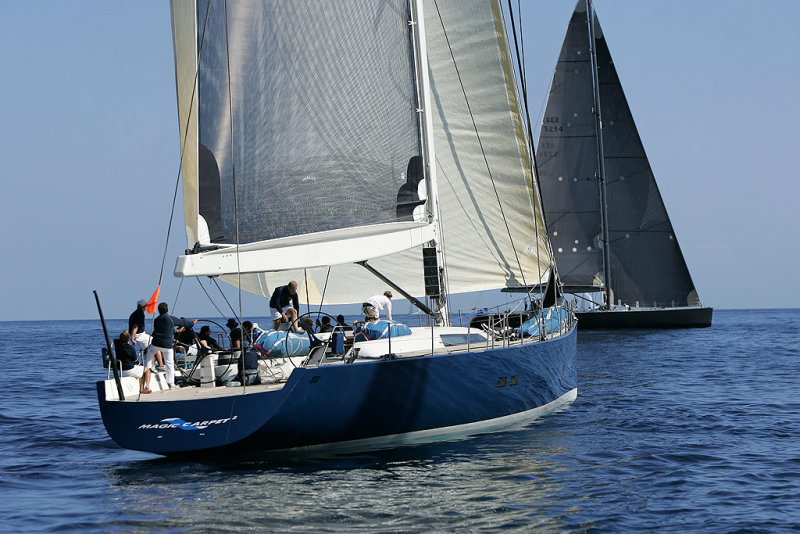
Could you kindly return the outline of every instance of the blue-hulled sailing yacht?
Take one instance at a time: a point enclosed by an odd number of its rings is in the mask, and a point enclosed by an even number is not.
[[[96,388],[103,420],[110,436],[122,447],[167,455],[235,450],[252,451],[337,449],[354,450],[387,447],[502,428],[549,412],[577,398],[576,333],[572,310],[558,304],[542,308],[537,334],[450,326],[447,305],[448,294],[547,283],[555,269],[531,164],[532,152],[522,115],[500,1],[389,0],[378,3],[365,0],[265,2],[171,0],[175,55],[187,252],[178,258],[174,273],[180,277],[214,277],[268,299],[274,288],[297,279],[301,300],[314,306],[356,303],[391,286],[426,313],[430,323],[389,337],[359,341],[344,332],[311,335],[308,354],[260,355],[260,385],[202,379],[178,390],[163,390],[158,376],[152,381],[153,394],[140,395],[132,377],[101,380]],[[237,358],[235,354],[206,354],[194,366],[213,378],[224,358]]]

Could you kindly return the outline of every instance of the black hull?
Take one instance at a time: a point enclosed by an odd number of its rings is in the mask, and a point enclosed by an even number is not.
[[[575,312],[580,330],[603,329],[619,329],[630,328],[653,329],[698,328],[711,327],[713,308],[707,307],[694,307],[692,308],[676,308],[633,310],[604,310],[581,312]]]

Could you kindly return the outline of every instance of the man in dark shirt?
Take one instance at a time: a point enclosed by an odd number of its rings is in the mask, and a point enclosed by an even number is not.
[[[323,316],[320,323],[319,328],[319,333],[329,333],[334,331],[334,327],[331,323],[331,319],[327,316]]]
[[[340,330],[347,331],[351,331],[353,330],[352,326],[346,324],[344,316],[342,314],[338,314],[336,318],[337,322],[337,326],[339,326]]]
[[[252,385],[261,383],[260,377],[258,373],[259,354],[257,348],[250,348],[238,362],[238,368],[239,370],[238,377],[241,382],[246,385]]]
[[[147,301],[141,298],[137,303],[137,308],[133,311],[129,317],[129,326],[128,330],[131,339],[136,349],[144,353],[152,342],[151,336],[146,333],[145,322],[145,309]],[[160,353],[156,353],[156,360],[159,366],[164,367],[163,359]]]
[[[148,394],[152,392],[149,388],[150,376],[150,370],[138,364],[136,349],[130,343],[131,338],[128,331],[123,331],[118,338],[114,340],[114,348],[115,354],[121,368],[121,374],[123,377],[128,376],[132,376],[139,379],[139,393]]]
[[[195,340],[196,334],[191,326],[179,327],[175,332],[175,350],[180,353],[195,354],[197,353],[191,350],[192,347],[197,347]]]
[[[209,325],[205,325],[201,327],[198,337],[202,345],[214,351],[222,350],[218,343],[216,339],[214,339],[211,333],[211,329]]]
[[[136,340],[137,335],[145,334],[145,312],[146,302],[144,299],[140,299],[137,303],[137,307],[131,314],[129,317],[129,327],[128,331],[132,339]]]
[[[159,316],[155,318],[153,331],[152,342],[146,354],[145,361],[145,367],[152,368],[154,355],[158,352],[161,352],[166,368],[166,379],[170,389],[176,388],[174,377],[174,333],[176,328],[189,326],[190,327],[196,323],[197,319],[191,320],[176,317],[168,314],[168,304],[162,301],[158,306]]]
[[[238,326],[238,322],[233,318],[229,318],[226,325],[230,330],[230,334],[231,346],[232,349],[240,349],[242,345],[242,330]]]
[[[280,330],[280,324],[289,322],[296,333],[305,333],[296,322],[299,308],[299,299],[297,293],[297,289],[298,285],[296,281],[291,281],[288,285],[276,287],[270,299],[270,309],[272,313],[273,325],[273,329]]]

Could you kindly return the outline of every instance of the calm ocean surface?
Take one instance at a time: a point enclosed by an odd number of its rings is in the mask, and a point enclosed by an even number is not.
[[[462,440],[336,459],[300,460],[269,455],[244,461],[222,456],[217,463],[171,460],[118,448],[105,432],[96,403],[95,380],[106,377],[99,358],[103,340],[99,321],[0,322],[0,348],[3,376],[0,445],[0,524],[2,531],[227,531],[250,530],[284,532],[574,531],[775,532],[800,530],[800,310],[717,310],[710,329],[664,331],[580,332],[578,349],[579,397],[570,407],[519,429]],[[108,326],[114,335],[126,327],[127,321],[113,320]]]

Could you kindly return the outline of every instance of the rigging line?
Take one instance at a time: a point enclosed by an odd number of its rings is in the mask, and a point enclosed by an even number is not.
[[[321,297],[318,313],[321,313],[322,308],[326,291],[330,273],[332,267],[328,266],[328,268],[322,294]]]
[[[311,315],[310,300],[308,286],[308,282],[307,269],[303,269],[304,273],[304,281],[306,296],[307,308],[307,312]]]
[[[184,131],[179,161],[179,166],[176,181],[166,239],[159,277],[158,287],[162,282],[165,262],[167,254],[170,234],[174,215],[178,189],[180,184],[182,164],[184,159],[186,142],[188,135],[189,123],[196,93],[197,81],[200,69],[196,67],[190,100],[189,110]],[[197,59],[197,64],[199,65],[203,47],[204,40],[209,14],[211,1],[209,2],[206,10]]]
[[[547,227],[546,216],[543,204],[543,197],[541,191],[541,183],[539,177],[538,160],[533,139],[533,132],[531,124],[527,93],[527,79],[523,53],[523,60],[522,67],[526,90],[524,94],[526,114],[529,135],[532,151],[533,174],[536,181],[536,185],[539,196],[538,199],[538,205],[545,233],[547,232]],[[563,293],[563,283],[558,273],[558,269],[552,244],[548,236],[544,244],[548,252],[550,260],[550,268],[553,274],[553,279],[557,287],[556,298]],[[523,21],[520,8],[519,12],[520,16],[520,41],[524,53],[524,36]],[[546,92],[541,104],[539,121],[543,115],[548,92]],[[542,293],[542,300],[544,300],[544,293]]]
[[[221,289],[221,288],[217,282],[216,278],[211,278],[228,306],[233,314],[238,320],[241,325],[241,317],[237,315],[237,314],[233,307],[225,296]]]
[[[196,278],[201,288],[208,298],[210,303],[213,305],[219,314],[220,317],[224,317],[225,315],[219,308],[205,289],[200,278]]]
[[[524,104],[527,117],[527,100],[526,96],[527,92],[526,87],[526,83],[523,59],[520,53],[520,43],[517,36],[517,25],[514,16],[512,4],[512,0],[507,0],[509,15],[511,23],[518,70],[520,74],[520,86],[523,97],[523,104]],[[520,38],[522,34],[522,24],[521,11],[519,24],[520,28]],[[522,50],[524,55],[524,47],[523,45]]]
[[[523,269],[512,238],[511,233],[497,189],[477,127],[475,120],[457,64],[437,1],[433,0],[436,8],[438,17],[441,24],[444,35],[462,91],[471,118],[474,131],[476,135],[492,186],[497,199],[500,210],[512,247],[524,285],[527,285]]]
[[[536,161],[536,146],[533,141],[532,124],[530,118],[529,102],[527,96],[527,75],[525,59],[524,34],[523,19],[521,9],[521,0],[518,0],[519,28],[520,34],[519,39],[522,52],[521,57],[521,78],[524,90],[523,96],[529,140],[532,156],[532,175],[536,181],[539,192],[539,197],[541,200],[541,191],[538,186],[538,167]],[[537,267],[539,279],[539,285],[541,285],[542,274],[539,259],[539,246],[540,236],[537,227]],[[552,253],[548,250],[551,268],[555,270],[555,264]],[[540,210],[546,234],[546,224],[543,207]],[[528,301],[532,303],[531,290],[528,293]],[[540,305],[544,300],[544,292],[543,290]],[[535,223],[538,227],[538,220],[535,219]],[[537,216],[534,211],[534,218]]]
[[[178,289],[176,293],[173,305],[170,309],[175,310],[180,292],[182,287],[183,282],[185,279],[185,277],[181,277]]]
[[[525,69],[523,57],[520,53],[520,46],[523,34],[521,10],[518,0],[518,6],[520,33],[520,39],[517,38],[516,23],[514,17],[512,5],[512,0],[508,0],[508,5],[512,28],[518,69],[520,73],[520,86],[522,90],[523,105],[527,126],[527,130],[530,156],[532,187],[536,187],[536,192],[538,196],[533,215],[534,219],[534,226],[536,238],[536,248],[538,279],[540,285],[542,280],[541,263],[539,260],[540,238],[539,225],[539,220],[537,216],[537,207],[542,218],[542,222],[545,223],[542,206],[540,205],[541,191],[539,186],[538,171],[535,152],[532,135],[532,128],[528,104],[527,93],[527,85]],[[528,297],[530,298],[533,291],[533,285],[528,289]],[[554,262],[551,254],[549,260],[552,269]],[[522,50],[524,55],[524,44]]]
[[[552,243],[548,236],[545,245],[550,256],[550,267],[553,273],[553,280],[556,285],[556,302],[558,300],[559,295],[564,296],[564,285],[559,276]],[[536,152],[534,149],[534,158],[533,162],[535,175],[539,192],[539,202],[541,209],[542,220],[545,226],[545,232],[547,232],[547,227],[546,216],[543,204],[543,200],[539,178],[538,162],[536,158]],[[546,103],[549,98],[549,91],[545,91],[543,95],[542,103],[540,105],[539,115],[537,119],[538,123],[542,122]],[[522,26],[521,6],[518,11],[520,15],[520,37],[523,50],[524,52],[524,32]],[[529,126],[529,133],[531,137],[532,148],[537,146],[533,144],[533,133]],[[529,113],[527,101],[526,98],[526,112]],[[542,299],[544,300],[546,294],[542,293]],[[523,59],[523,70],[525,69],[524,58]],[[528,122],[530,126],[530,117],[528,117]],[[525,72],[525,80],[527,78]]]
[[[519,21],[520,35],[520,47],[523,51],[522,60],[522,79],[524,83],[526,80],[526,74],[525,57],[524,50],[525,52],[524,43],[523,21],[521,10],[521,0],[518,0],[518,7],[517,11],[519,15],[520,23]],[[527,111],[527,100],[525,104]]]
[[[226,66],[228,91],[230,134],[231,166],[233,189],[234,213],[235,221],[236,243],[237,281],[238,296],[239,320],[241,325],[242,307],[241,272],[240,263],[240,235],[238,211],[236,172],[236,160],[234,148],[234,124],[232,106],[231,75],[230,70],[230,60],[227,0],[225,0],[224,8],[225,14],[225,33],[226,55]]]
[[[605,290],[607,297],[613,296],[612,277],[610,259],[611,251],[609,237],[606,180],[606,175],[604,167],[604,149],[602,115],[602,106],[600,98],[598,66],[597,61],[597,43],[595,39],[594,28],[596,21],[591,0],[586,1],[587,10],[586,11],[592,86],[594,126],[595,124],[597,156],[595,175],[598,180],[600,199],[600,205],[602,238],[604,242],[603,253],[603,270]],[[609,300],[613,305],[613,299],[607,298],[607,304]]]
[[[448,271],[447,250],[445,242],[445,233],[443,230],[440,234],[440,245],[442,252],[442,261],[445,274],[444,279],[444,285],[445,287],[441,289],[445,295],[450,295],[449,282],[449,276],[447,276]],[[437,155],[436,160],[434,164],[437,165],[442,172],[442,175],[446,178],[446,174],[443,169]]]

